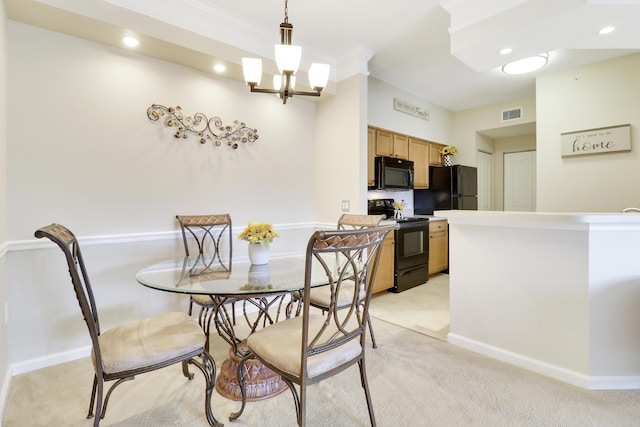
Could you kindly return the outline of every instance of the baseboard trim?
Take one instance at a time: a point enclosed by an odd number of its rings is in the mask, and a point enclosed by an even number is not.
[[[11,384],[12,376],[11,368],[6,371],[5,377],[2,382],[2,386],[0,390],[0,425],[4,425],[4,415],[9,392]]]
[[[539,374],[567,383],[583,388],[591,390],[612,390],[635,389],[640,388],[640,377],[636,376],[590,376],[574,371],[554,365],[478,341],[453,333],[448,333],[447,342],[466,349]]]
[[[90,355],[91,346],[84,347],[32,359],[17,363],[11,365],[11,375],[17,375],[52,366],[86,357]]]

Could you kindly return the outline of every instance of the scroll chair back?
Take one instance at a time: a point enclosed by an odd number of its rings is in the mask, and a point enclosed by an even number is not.
[[[235,420],[242,414],[246,402],[245,376],[253,374],[244,367],[244,361],[257,358],[270,369],[280,375],[291,390],[294,398],[299,427],[306,425],[306,387],[339,373],[357,363],[359,367],[361,385],[364,389],[371,425],[376,425],[365,369],[365,354],[366,322],[371,294],[371,284],[375,276],[382,244],[386,236],[395,226],[368,228],[357,230],[316,231],[307,244],[304,289],[304,294],[308,295],[319,276],[316,269],[320,269],[321,274],[333,296],[327,310],[322,314],[312,307],[308,298],[303,298],[302,314],[271,325],[250,335],[247,339],[248,350],[238,368],[243,401],[239,411],[231,414],[230,419]],[[339,307],[335,296],[347,289],[351,289],[349,307]]]
[[[211,397],[214,386],[215,374],[215,362],[205,349],[205,336],[198,324],[185,313],[174,312],[157,315],[117,326],[105,332],[101,332],[98,313],[90,281],[76,237],[70,230],[60,224],[53,224],[36,230],[35,238],[48,238],[62,250],[65,256],[75,294],[88,329],[92,344],[92,360],[94,368],[94,378],[90,404],[87,418],[93,418],[95,409],[94,427],[104,418],[111,393],[122,382],[134,379],[136,375],[156,370],[171,365],[184,362],[183,375],[193,378],[186,370],[186,364],[193,364],[203,373],[206,381],[205,398],[205,410],[209,424],[213,426],[221,426],[214,417],[211,408]],[[104,381],[116,381],[109,389],[103,402]]]
[[[354,230],[373,227],[377,227],[382,219],[384,219],[384,215],[342,214],[338,221],[337,226],[337,230]],[[310,304],[313,306],[322,310],[327,310],[331,302],[331,295],[328,287],[311,289],[310,295]],[[351,289],[338,295],[337,304],[339,308],[345,307],[349,307],[350,303],[350,298]],[[368,315],[366,321],[371,337],[371,341],[373,348],[377,348],[377,344],[375,338],[372,326],[371,320]]]
[[[175,215],[181,227],[186,256],[197,255],[198,259],[196,263],[205,266],[221,266],[230,271],[232,266],[232,222],[229,214],[215,214],[213,215]],[[215,313],[215,305],[211,297],[207,295],[190,295],[188,314],[192,314],[194,304],[200,307],[199,322],[207,338],[206,350],[209,350],[209,338],[211,321]],[[235,321],[235,308],[232,304],[232,317]],[[234,302],[228,299],[228,303]]]

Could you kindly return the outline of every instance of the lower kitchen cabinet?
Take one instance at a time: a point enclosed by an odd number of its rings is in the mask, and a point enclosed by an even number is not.
[[[381,252],[378,266],[372,289],[373,294],[384,291],[394,286],[394,271],[395,241],[393,232],[390,232],[385,239],[381,248]]]
[[[429,220],[429,275],[435,274],[447,269],[448,269],[448,222],[445,220]]]

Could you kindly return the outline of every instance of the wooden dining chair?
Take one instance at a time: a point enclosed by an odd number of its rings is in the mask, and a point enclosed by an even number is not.
[[[60,224],[53,224],[39,229],[34,233],[36,238],[47,238],[56,244],[64,253],[71,278],[72,284],[91,338],[92,346],[92,360],[94,368],[94,378],[90,404],[87,418],[93,418],[95,412],[94,427],[99,426],[100,421],[105,416],[109,399],[114,389],[123,382],[134,379],[136,375],[149,372],[178,363],[183,363],[183,374],[191,380],[194,374],[188,374],[187,363],[196,366],[204,375],[206,384],[205,391],[205,412],[210,426],[223,426],[214,418],[211,408],[211,399],[216,373],[215,362],[205,348],[206,337],[197,322],[185,313],[173,312],[156,315],[117,326],[105,332],[101,331],[97,308],[89,278],[76,237],[70,230]],[[103,402],[104,382],[115,381],[109,389]]]
[[[229,214],[217,214],[213,215],[175,215],[180,224],[186,256],[197,255],[198,260],[193,264],[211,268],[215,267],[218,272],[220,267],[231,272],[232,262],[232,222]],[[188,314],[191,316],[194,304],[200,307],[198,320],[207,338],[206,349],[209,350],[209,338],[211,321],[215,314],[215,305],[213,299],[207,295],[190,295]],[[235,323],[235,309],[234,300],[229,299],[225,302],[230,304],[232,313],[231,317]]]
[[[377,227],[382,219],[384,219],[384,215],[374,215],[352,214],[343,213],[338,220],[337,227],[338,230],[355,230],[365,228]],[[312,289],[309,294],[310,305],[324,311],[329,309],[332,295],[329,288],[320,287]],[[343,291],[337,297],[337,304],[338,308],[347,308],[351,305],[350,297],[352,290],[348,289],[348,281],[343,287]],[[370,317],[367,315],[366,322],[368,326],[371,338],[373,348],[377,348],[377,344],[375,338]],[[293,298],[298,298],[301,293],[296,293]]]
[[[231,422],[238,419],[244,410],[246,402],[245,378],[256,373],[245,367],[245,360],[257,359],[282,378],[293,394],[299,426],[306,426],[307,387],[341,372],[358,363],[361,385],[364,389],[371,425],[376,426],[373,408],[366,375],[365,360],[366,323],[371,295],[371,284],[375,277],[381,247],[387,234],[394,229],[394,225],[382,227],[367,228],[354,230],[317,231],[311,237],[306,248],[306,261],[303,294],[308,295],[319,276],[316,269],[320,269],[321,275],[333,297],[327,310],[322,314],[311,306],[309,298],[303,298],[301,315],[275,323],[248,336],[246,343],[248,349],[237,369],[242,395],[242,405],[239,411],[230,415]],[[350,288],[350,303],[348,307],[339,307],[335,296]]]

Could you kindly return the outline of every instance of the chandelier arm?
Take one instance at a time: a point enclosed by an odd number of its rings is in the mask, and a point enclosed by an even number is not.
[[[291,46],[292,38],[293,25],[289,23],[288,14],[288,0],[284,0],[284,20],[280,25],[280,45],[295,48],[296,55],[291,53],[291,49],[278,49],[276,44],[276,61],[281,72],[284,78],[284,85],[278,89],[263,89],[257,87],[260,79],[253,76],[254,66],[252,65],[251,69],[252,73],[247,73],[248,65],[245,65],[245,60],[243,57],[243,68],[246,67],[245,72],[246,83],[250,86],[250,92],[277,94],[280,99],[286,104],[287,99],[295,95],[308,96],[320,96],[325,87],[316,86],[312,88],[312,91],[296,91],[291,89],[291,78],[299,66],[300,46]],[[311,84],[318,82],[325,81],[320,72],[320,79],[314,78]],[[325,64],[318,64],[326,67],[327,79],[328,79],[329,66]],[[290,70],[286,69],[289,65],[293,68]],[[255,78],[254,82],[249,80]],[[312,64],[312,68],[317,64]]]

